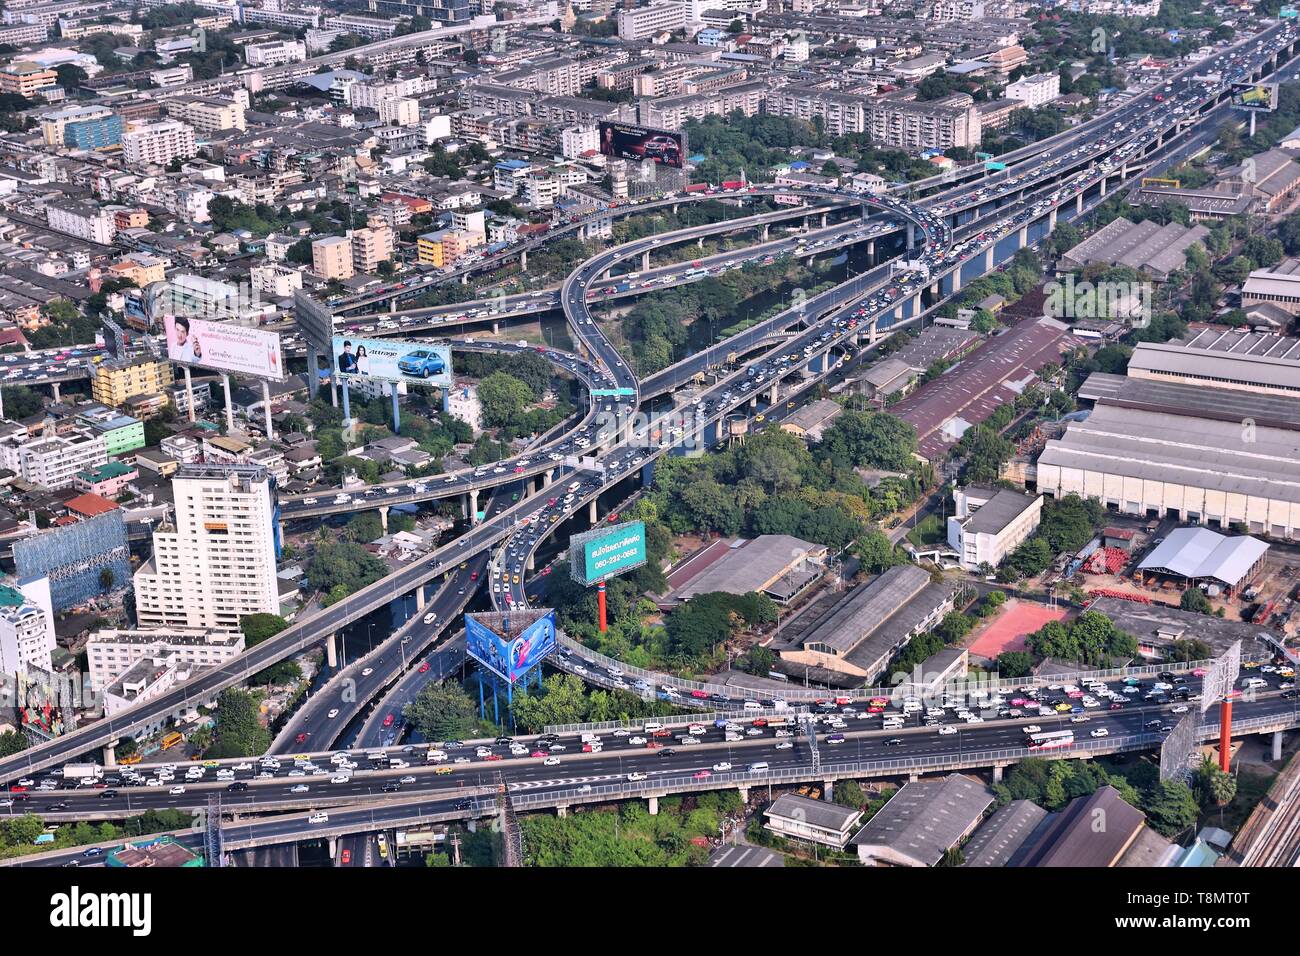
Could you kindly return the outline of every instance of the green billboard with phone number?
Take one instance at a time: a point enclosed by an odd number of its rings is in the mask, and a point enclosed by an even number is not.
[[[645,526],[643,521],[632,521],[574,536],[570,543],[581,548],[581,583],[589,586],[645,564],[647,559],[646,552]],[[577,570],[580,562],[574,561],[573,566]]]

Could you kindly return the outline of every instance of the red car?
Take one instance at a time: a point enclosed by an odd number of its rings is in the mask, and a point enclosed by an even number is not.
[[[1123,704],[1117,702],[1113,702],[1108,709],[1113,710],[1118,710],[1123,709]]]
[[[547,503],[548,506],[554,506],[557,502],[557,498],[550,498]]]
[[[550,756],[549,752],[538,750],[531,753],[530,756],[534,758],[546,758]]]
[[[301,732],[295,736],[295,742],[299,744],[305,743],[310,735],[308,732]]]
[[[392,726],[395,719],[395,715],[389,712],[384,719],[383,723],[383,727],[387,728]]]
[[[427,660],[421,664],[418,670],[419,673],[427,673],[430,669],[430,664]]]
[[[706,779],[712,776],[711,771],[707,770],[700,770],[694,774],[694,779]]]
[[[349,849],[343,849],[341,852],[340,861],[341,865],[349,865],[351,861],[351,853]]]
[[[471,581],[477,581],[478,577],[478,571],[472,571],[470,577]]]
[[[761,717],[753,720],[750,726],[757,727],[766,727],[768,723],[767,719]]]
[[[582,752],[587,753],[598,752],[598,748],[593,748],[593,745],[589,743],[582,745]]]
[[[659,749],[664,745],[652,740],[646,742],[645,747],[647,749]]]
[[[848,705],[852,703],[852,698],[844,696],[838,696],[834,699],[837,706],[843,706]]]
[[[653,736],[657,738],[666,738],[672,735],[670,730],[662,729],[657,731],[653,732]]]
[[[709,696],[705,691],[696,689],[691,691],[690,693],[693,698],[700,699],[705,699]]]
[[[504,759],[502,755],[496,754],[489,754],[482,759],[489,761],[496,761]]]
[[[9,791],[15,793],[23,793],[27,791],[26,787],[18,784],[10,785]]]
[[[616,523],[618,520],[618,513],[614,512],[607,517],[607,521],[610,523]]]
[[[540,573],[541,576],[545,576],[550,574],[552,569],[550,565],[544,567]]]

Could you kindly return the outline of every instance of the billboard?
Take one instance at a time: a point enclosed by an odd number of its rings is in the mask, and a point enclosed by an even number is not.
[[[659,164],[679,169],[683,168],[687,151],[682,133],[617,122],[601,121],[599,125],[600,149],[602,154],[609,157],[636,160],[650,159]]]
[[[449,346],[384,339],[366,339],[349,336],[335,335],[332,344],[333,368],[337,374],[346,379],[365,379],[392,382],[402,382],[449,387],[452,383],[451,351]]]
[[[277,380],[285,377],[280,337],[278,333],[250,327],[168,314],[163,317],[168,359],[181,364],[206,368],[222,372],[241,374]]]
[[[465,615],[466,651],[474,659],[497,676],[511,684],[515,683],[557,648],[557,635],[553,609]]]
[[[570,538],[570,562],[573,579],[586,586],[598,583],[645,564],[647,560],[644,522],[637,520],[597,529]]]
[[[1260,83],[1236,82],[1231,85],[1231,104],[1233,108],[1248,111],[1272,111],[1277,109],[1278,103],[1278,84],[1272,83]]]

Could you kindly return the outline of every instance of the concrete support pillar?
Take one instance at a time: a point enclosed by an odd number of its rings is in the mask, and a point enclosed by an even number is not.
[[[992,271],[994,267],[994,248],[991,244],[985,251],[985,257],[984,270],[986,273]]]
[[[352,424],[350,412],[350,393],[348,383],[345,378],[341,385],[342,397],[343,417],[342,422],[344,429]]]
[[[415,589],[415,595],[417,611],[423,611],[426,604],[426,598],[423,584]]]
[[[337,837],[330,837],[328,841],[329,855],[331,859],[337,859]]]
[[[748,786],[742,786],[738,788],[740,797],[743,805],[747,805],[749,801],[750,789]]]
[[[936,280],[931,286],[929,290],[933,300],[941,297],[941,280]]]
[[[230,379],[228,374],[222,373],[221,377],[225,401],[226,425],[228,433],[233,431],[233,409],[231,395],[231,388]]]
[[[314,345],[308,343],[307,350],[307,367],[309,390],[309,398],[314,399],[319,392],[319,355]]]
[[[469,519],[471,524],[476,524],[478,521],[478,501],[479,493],[477,489],[472,489],[469,493],[469,501],[470,509]]]
[[[1057,208],[1053,207],[1049,212],[1048,223],[1049,232],[1055,229],[1057,222]]]
[[[914,249],[916,242],[916,230],[915,223],[909,222],[907,228],[907,249],[910,250]]]
[[[557,818],[563,819],[567,817],[567,807],[562,805],[556,807]]]
[[[828,213],[824,211],[821,216],[821,228],[824,229],[828,226]]]
[[[833,802],[833,781],[828,779],[824,781],[823,796],[824,801],[829,802]]]
[[[648,798],[648,809],[649,815],[653,816],[658,815],[659,806],[658,805],[658,798],[653,796]]]
[[[53,398],[55,402],[61,401],[60,387],[60,383],[56,382],[51,383]]]
[[[527,250],[522,250],[520,257],[520,270],[526,272],[527,270]]]
[[[468,273],[463,273],[460,278],[461,285],[468,285]]]
[[[390,313],[396,313],[398,305],[398,301],[396,297],[394,297],[389,300],[388,304]]]
[[[195,403],[192,382],[192,376],[190,366],[184,366],[184,377],[187,402],[187,415],[188,419],[191,423],[195,422]]]
[[[641,271],[648,271],[650,268],[651,257],[650,259],[650,250],[643,251],[641,261]]]
[[[500,323],[497,321],[493,321],[492,326],[492,335],[498,335],[500,330]]]
[[[103,766],[107,768],[116,766],[116,759],[115,755],[114,744],[111,743],[104,746],[102,756]]]
[[[1108,191],[1107,184],[1108,186],[1108,177],[1103,177],[1099,185],[1099,195],[1103,198],[1107,195]]]
[[[1000,783],[1003,778],[1003,773],[1004,769],[1002,765],[994,765],[992,769],[992,778],[994,783]]]
[[[769,391],[769,404],[775,406],[779,397],[779,389],[778,384],[774,382]]]
[[[378,509],[383,533],[387,534],[388,530],[388,519],[389,507],[386,505],[381,505]]]
[[[921,293],[919,291],[913,296],[912,305],[912,316],[915,317],[920,315],[922,311]]]
[[[960,291],[962,283],[962,271],[959,265],[951,274],[951,293],[955,295],[956,293]]]
[[[919,778],[919,774],[915,773],[909,773],[908,778],[908,783],[913,783],[918,782]]]
[[[1282,758],[1283,746],[1283,731],[1277,731],[1272,734],[1272,752],[1271,759],[1274,761],[1280,761]]]
[[[1076,197],[1075,205],[1076,209],[1076,217],[1083,215],[1084,197],[1081,191]]]
[[[527,558],[525,564],[525,569],[529,572],[535,571],[535,555],[531,552]]]
[[[326,649],[327,665],[332,669],[338,667],[338,660],[336,638],[336,634],[330,633],[326,640]]]
[[[757,404],[757,397],[752,395],[749,401],[749,406],[751,409],[755,409]]]
[[[589,522],[594,526],[598,521],[597,500],[593,498],[589,504]]]
[[[704,246],[704,237],[700,236],[697,240],[697,247],[702,250]]]
[[[766,222],[762,227],[762,240],[765,242],[769,240],[769,232],[770,226]]]
[[[1018,237],[1017,240],[1019,249],[1028,246],[1028,226],[1022,226],[1018,233]]]
[[[266,435],[269,441],[275,439],[272,417],[272,409],[269,382],[264,379],[261,382],[264,416],[264,426]]]
[[[544,488],[550,485],[554,481],[555,475],[555,469],[554,468],[546,470],[542,475],[542,487]]]
[[[868,241],[867,248],[867,263],[868,267],[874,267],[876,264],[876,249],[875,240],[873,239]]]

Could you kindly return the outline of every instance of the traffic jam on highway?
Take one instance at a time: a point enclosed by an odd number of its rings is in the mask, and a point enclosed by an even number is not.
[[[1035,751],[1074,747],[1078,740],[1126,736],[1157,737],[1170,733],[1181,716],[1200,705],[1200,671],[1164,672],[1153,677],[987,689],[929,700],[899,694],[864,699],[831,695],[797,711],[780,699],[748,699],[734,715],[708,719],[660,718],[605,730],[429,744],[206,762],[153,764],[107,769],[81,763],[13,783],[0,805],[6,812],[90,813],[116,799],[130,804],[132,794],[154,796],[151,806],[199,806],[213,788],[270,801],[319,800],[483,785],[480,770],[506,770],[509,786],[570,785],[573,777],[553,779],[557,767],[566,775],[607,771],[611,757],[622,770],[603,779],[645,780],[650,775],[691,773],[696,779],[731,771],[759,772],[806,762],[809,726],[816,735],[824,766],[837,760],[942,754],[956,747]],[[1275,663],[1245,662],[1238,692],[1282,710],[1295,710],[1294,670]],[[666,684],[654,688],[638,678],[622,682],[627,689],[675,701],[698,694]],[[575,672],[590,672],[598,666],[590,660],[572,665]],[[719,704],[727,699],[705,695],[695,699]]]

